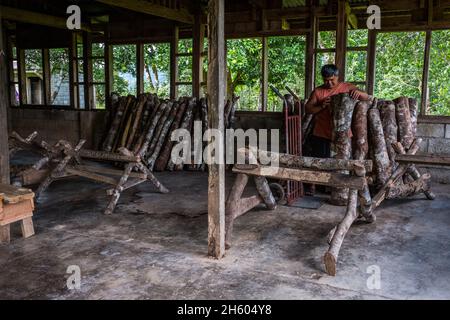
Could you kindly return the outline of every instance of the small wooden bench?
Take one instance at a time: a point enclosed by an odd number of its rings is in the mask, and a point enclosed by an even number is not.
[[[20,221],[22,232],[22,236],[25,238],[31,237],[34,233],[34,228],[32,219],[34,207],[34,194],[31,190],[4,184],[0,184],[0,243],[10,243],[10,226],[12,223]]]

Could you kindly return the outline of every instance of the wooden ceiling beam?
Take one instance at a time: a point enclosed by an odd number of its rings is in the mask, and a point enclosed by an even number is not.
[[[97,0],[98,2],[112,6],[114,6],[133,11],[156,16],[179,22],[183,23],[192,24],[194,23],[194,19],[193,15],[186,10],[182,8],[178,9],[172,9],[168,7],[155,3],[142,0]]]
[[[47,26],[56,28],[67,29],[66,18],[59,17],[20,9],[4,6],[0,6],[0,14],[3,19],[32,24]],[[91,28],[85,24],[81,24],[81,30],[89,32],[92,32]]]

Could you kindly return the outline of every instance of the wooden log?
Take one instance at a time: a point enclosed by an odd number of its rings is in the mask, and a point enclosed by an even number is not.
[[[391,176],[382,188],[380,188],[376,195],[372,199],[372,209],[375,210],[385,199],[387,194],[387,190],[396,184],[398,180],[402,178],[407,171],[408,167],[407,165],[401,164],[394,171]],[[412,144],[410,149],[406,154],[413,155],[419,150],[422,139],[418,138]],[[399,145],[402,143],[398,142],[394,145]]]
[[[115,115],[108,133],[102,147],[102,150],[110,152],[112,150],[115,138],[121,122],[124,115],[125,107],[126,107],[127,99],[123,97],[119,99],[117,111]]]
[[[109,203],[104,213],[104,214],[108,215],[112,214],[115,208],[120,197],[122,190],[123,192],[123,187],[126,183],[132,170],[135,165],[135,163],[129,163],[125,165],[125,168],[123,174],[116,186],[114,190]]]
[[[131,150],[133,147],[132,145],[135,139],[135,135],[138,131],[141,120],[143,113],[144,106],[146,102],[146,96],[142,94],[141,94],[138,99],[136,111],[132,124],[129,136],[128,135],[127,141],[125,145],[126,148]]]
[[[397,154],[394,160],[400,163],[408,163],[425,165],[430,166],[450,166],[450,156],[438,155],[431,154],[421,155],[413,155],[401,154]]]
[[[120,176],[123,174],[123,170],[108,168],[102,166],[80,165],[76,165],[72,167],[78,170],[90,172],[116,176]],[[130,177],[134,178],[143,179],[147,179],[147,175],[145,173],[133,172],[131,174],[130,172]]]
[[[376,175],[376,179],[375,183],[378,188],[384,185],[388,181],[389,177],[392,173],[392,169],[390,163],[389,156],[387,151],[386,142],[384,136],[383,128],[380,116],[379,109],[374,108],[369,110],[368,114],[370,133],[374,156],[374,167]]]
[[[128,156],[116,153],[101,151],[90,150],[86,149],[81,149],[78,153],[81,158],[96,160],[112,162],[136,162],[140,161],[140,157],[138,156],[132,155]]]
[[[367,115],[369,107],[368,102],[360,101],[356,105],[353,117],[352,129],[354,136],[353,158],[357,160],[365,160],[368,154],[369,149],[368,140],[368,130]],[[367,183],[363,189],[358,191],[358,197],[360,205],[360,214],[369,222],[375,222],[375,216],[372,210],[372,198]]]
[[[394,100],[396,107],[396,116],[398,125],[398,129],[399,135],[397,140],[401,142],[405,149],[409,149],[414,139],[411,119],[409,105],[409,101],[407,97],[401,97]]]
[[[154,167],[155,171],[164,171],[170,159],[172,150],[174,143],[171,139],[172,133],[180,127],[183,116],[187,107],[187,103],[184,101],[179,107],[175,118],[169,131],[165,144],[159,157],[156,162]]]
[[[277,206],[276,201],[270,189],[270,187],[265,177],[255,176],[254,175],[254,179],[256,187],[256,188],[260,196],[263,200],[269,210],[275,210]]]
[[[164,102],[162,104],[158,106],[155,115],[151,120],[148,127],[143,141],[137,153],[143,159],[153,137],[158,123],[162,115],[166,112],[167,106]]]
[[[409,165],[406,172],[412,177],[412,179],[417,181],[421,178],[421,174],[420,173],[415,166],[416,165]],[[395,151],[400,155],[405,155],[406,153],[405,149],[404,149],[402,144],[396,143],[398,144],[394,144]],[[423,190],[423,192],[427,198],[427,199],[432,200],[436,198],[435,194],[428,188]]]
[[[263,199],[259,195],[255,195],[247,198],[242,198],[243,192],[248,181],[248,176],[244,174],[238,174],[233,185],[226,202],[225,217],[225,246],[228,250],[231,246],[231,240],[234,221],[236,218],[246,213],[261,203],[263,203]]]
[[[330,246],[327,252],[325,253],[324,258],[325,269],[328,274],[332,276],[336,276],[336,266],[339,253],[341,247],[346,234],[353,223],[357,219],[358,215],[357,210],[357,190],[353,189],[349,191],[349,198],[348,202],[347,209],[344,219],[340,222],[335,231],[332,238]]]
[[[127,129],[127,125],[129,120],[130,114],[132,111],[135,99],[132,95],[128,95],[126,98],[126,102],[124,111],[118,129],[116,133],[115,140],[113,146],[112,151],[116,153],[117,149],[121,147],[121,143],[125,132]]]
[[[208,118],[208,112],[207,99],[205,98],[201,98],[199,104],[200,102],[201,110],[202,130],[202,136],[205,134],[209,127]],[[201,170],[205,172],[206,166],[207,165],[203,162],[201,166]],[[207,142],[205,140],[203,143],[203,149],[204,151],[207,146]],[[229,117],[232,117],[231,113]],[[233,112],[233,110],[230,111]]]
[[[252,153],[258,155],[258,159],[264,158],[265,159],[269,159],[273,163],[277,162],[281,165],[291,168],[306,168],[326,171],[347,170],[352,170],[356,166],[363,166],[367,172],[372,172],[373,168],[373,162],[370,160],[358,160],[330,159],[310,157],[302,157],[294,155],[266,151],[259,148],[257,151],[252,150]]]
[[[392,144],[397,142],[398,136],[398,128],[396,118],[396,108],[394,103],[387,101],[382,105],[380,109],[380,113],[382,121],[384,135],[386,143],[388,153],[392,168],[395,169],[396,164],[395,163],[395,159],[396,153],[393,148]]]
[[[171,112],[162,127],[162,129],[159,136],[155,146],[150,156],[147,161],[148,168],[152,171],[153,171],[154,166],[157,159],[160,154],[162,148],[166,141],[167,136],[172,125],[177,115],[178,109],[178,105],[176,102],[172,108]]]
[[[290,180],[302,182],[341,188],[350,188],[360,190],[364,188],[366,182],[365,178],[352,176],[348,174],[344,174],[333,172],[324,172],[301,169],[281,168],[277,168],[266,166],[259,166],[258,168],[250,169],[240,169],[235,166],[232,171],[236,173],[241,173],[249,175],[259,176],[284,180]]]
[[[408,100],[409,104],[410,117],[411,119],[412,133],[413,137],[416,137],[417,131],[418,110],[418,104],[417,99],[413,98],[409,98]]]
[[[193,98],[189,100],[186,112],[185,113],[181,124],[180,129],[189,130],[193,116],[194,106],[195,108],[196,100]],[[175,164],[170,159],[167,166],[167,170],[172,171],[174,170],[175,166]]]
[[[230,114],[228,119],[227,128],[234,128],[235,124],[235,114],[238,101],[241,98],[233,94],[232,99],[232,104]]]
[[[92,180],[103,183],[105,183],[113,185],[117,185],[118,181],[116,179],[106,176],[92,172],[75,168],[75,167],[68,166],[65,168],[65,172],[70,175],[74,175]]]
[[[333,140],[336,153],[335,159],[340,159],[349,160],[351,157],[351,140],[349,136],[349,132],[352,124],[352,117],[355,107],[356,101],[349,96],[349,94],[343,93],[345,94],[334,95],[331,99],[333,114],[334,134],[334,138]],[[346,205],[348,200],[348,189],[333,188],[331,194],[330,203],[335,205],[342,206]]]
[[[397,184],[393,186],[388,189],[386,199],[406,198],[421,192],[430,191],[430,181],[431,176],[428,174],[420,176],[420,178],[410,183],[398,186]]]

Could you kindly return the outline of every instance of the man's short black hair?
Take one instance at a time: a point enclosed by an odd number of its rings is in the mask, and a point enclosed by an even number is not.
[[[327,64],[322,67],[321,72],[322,77],[327,78],[334,76],[338,76],[339,74],[339,70],[337,66],[333,64]]]

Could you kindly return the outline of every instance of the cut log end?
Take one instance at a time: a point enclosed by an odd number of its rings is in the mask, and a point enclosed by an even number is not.
[[[328,275],[332,276],[336,276],[336,263],[337,259],[336,258],[332,253],[328,252],[326,252],[324,256],[324,259],[325,269]]]

